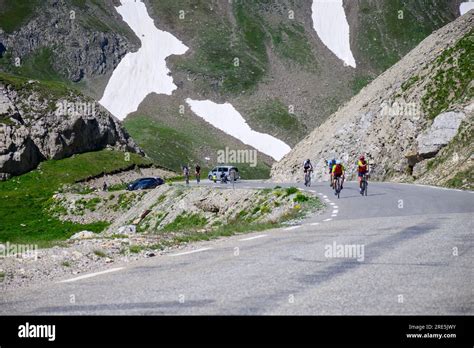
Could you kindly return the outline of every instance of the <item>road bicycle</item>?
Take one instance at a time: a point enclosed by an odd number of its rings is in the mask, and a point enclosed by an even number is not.
[[[310,187],[311,185],[311,174],[312,170],[306,170],[305,174],[304,183],[306,187]]]
[[[341,176],[336,176],[335,178],[335,182],[334,189],[336,196],[337,194],[338,199],[340,198],[341,184],[342,177]]]
[[[363,196],[367,196],[367,190],[368,186],[367,173],[364,173],[361,179],[361,187],[360,194]]]

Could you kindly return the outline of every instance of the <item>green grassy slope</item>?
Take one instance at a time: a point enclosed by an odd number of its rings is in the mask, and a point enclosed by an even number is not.
[[[41,0],[0,0],[0,26],[5,32],[10,33],[16,30],[22,26],[33,14],[35,9],[41,4]]]
[[[262,39],[263,34],[259,22],[252,18],[247,16],[244,10],[240,5],[237,14],[241,31],[235,30],[230,22],[225,17],[217,16],[215,12],[211,11],[207,1],[194,1],[154,0],[152,5],[161,18],[169,23],[186,36],[194,43],[195,54],[188,58],[176,57],[176,68],[189,73],[200,76],[203,80],[200,87],[210,90],[213,83],[219,83],[219,87],[223,93],[238,93],[254,88],[264,75],[268,61]],[[176,14],[186,8],[185,19],[180,19]]]
[[[454,13],[452,12],[450,0],[424,0],[420,1],[404,0],[387,0],[383,1],[361,0],[359,4],[359,30],[356,39],[356,49],[359,55],[358,59],[369,64],[377,74],[382,72],[394,64],[426,37],[434,31],[455,19]]]
[[[449,49],[444,51],[434,62],[436,74],[427,84],[426,88],[426,92],[422,99],[422,108],[427,113],[428,117],[432,119],[451,105],[457,102],[472,100],[474,97],[474,88],[472,82],[474,79],[474,71],[473,67],[474,57],[474,30],[471,31]]]
[[[70,184],[87,177],[115,171],[127,168],[135,164],[140,165],[149,164],[149,160],[131,152],[128,162],[124,152],[105,150],[101,151],[86,153],[60,160],[52,160],[41,163],[38,169],[0,183],[0,241],[4,242],[8,241],[12,243],[36,243],[44,247],[54,241],[67,239],[74,233],[85,229],[99,232],[108,225],[104,222],[84,225],[61,221],[46,212],[51,203],[51,197],[65,184]]]
[[[75,89],[70,83],[64,83],[63,81],[55,80],[35,80],[35,83],[29,83],[30,78],[23,76],[14,75],[6,73],[0,71],[0,83],[11,86],[15,90],[23,96],[27,96],[33,92],[37,93],[42,99],[48,102],[48,107],[50,111],[54,111],[56,108],[56,99],[79,95],[80,92]],[[6,115],[2,115],[0,118],[0,123],[8,123],[12,120]],[[22,117],[27,118],[31,116],[26,112]],[[39,72],[37,76],[41,75]]]
[[[12,58],[10,53],[8,51],[0,60],[0,69],[9,74],[28,79],[32,79],[44,81],[52,81],[61,82],[71,88],[74,87],[72,83],[55,71],[52,65],[52,59],[54,59],[51,48],[43,48],[23,58],[19,67],[12,64]]]
[[[129,29],[120,24],[110,16],[110,11],[113,4],[99,0],[64,0],[67,6],[68,12],[72,10],[77,10],[81,11],[76,18],[82,25],[88,28],[104,32],[112,31],[117,31],[123,33],[130,33]],[[45,2],[40,0],[0,0],[0,26],[6,33],[11,33],[17,30],[28,21]],[[107,21],[102,20],[107,18]]]
[[[294,114],[290,113],[288,106],[284,105],[279,99],[269,99],[250,109],[248,123],[254,129],[266,129],[279,139],[284,141],[291,146],[293,146],[301,140],[307,134],[307,129],[298,119]]]
[[[151,0],[153,9],[158,15],[161,22],[167,23],[174,33],[183,38],[190,43],[195,52],[191,56],[175,58],[175,68],[184,72],[199,76],[202,80],[199,85],[199,89],[210,90],[217,90],[224,95],[229,94],[233,95],[253,91],[257,85],[267,74],[269,67],[268,47],[274,47],[276,53],[288,62],[312,70],[316,69],[316,61],[302,25],[295,21],[285,20],[275,23],[269,22],[262,13],[262,6],[269,2],[265,0],[249,1],[236,1],[231,3],[234,24],[227,16],[223,16],[206,1],[184,0]],[[179,17],[180,11],[184,11],[184,18]]]
[[[401,85],[401,91],[400,95],[405,95],[410,93],[412,89],[420,85],[424,85],[421,101],[421,107],[423,111],[429,119],[433,119],[441,113],[447,110],[453,105],[470,101],[474,98],[474,88],[472,84],[474,77],[473,60],[474,62],[474,30],[470,30],[451,47],[445,50],[431,63],[424,65],[425,71],[418,75],[413,75]]]
[[[378,75],[393,65],[431,33],[455,19],[451,0],[424,0],[420,1],[402,0],[362,0],[358,3],[359,11],[357,15],[358,30],[351,46],[359,65],[356,75],[351,82],[352,89],[355,95]]]

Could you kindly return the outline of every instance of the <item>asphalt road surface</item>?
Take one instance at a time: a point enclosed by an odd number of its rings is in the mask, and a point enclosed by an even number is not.
[[[108,315],[136,314],[155,315],[165,314],[176,315],[200,314],[243,315],[294,314],[325,315],[414,314],[437,315],[473,315],[473,233],[474,193],[413,185],[384,183],[370,183],[367,197],[360,196],[355,182],[346,183],[339,200],[332,192],[326,182],[314,184],[311,188],[328,206],[323,213],[312,216],[295,226],[224,238],[215,241],[195,243],[179,251],[104,270],[108,272],[77,276],[2,293],[0,297],[0,314],[59,315],[103,314]],[[255,188],[276,186],[270,183],[243,181],[235,186]],[[210,185],[205,179],[202,184]]]

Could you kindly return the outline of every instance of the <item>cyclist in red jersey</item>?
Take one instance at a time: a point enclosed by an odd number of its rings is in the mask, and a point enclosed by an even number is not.
[[[363,175],[368,173],[369,167],[368,168],[368,163],[365,159],[364,155],[361,155],[359,159],[357,164],[358,168],[358,173],[359,187],[362,194],[362,179]]]

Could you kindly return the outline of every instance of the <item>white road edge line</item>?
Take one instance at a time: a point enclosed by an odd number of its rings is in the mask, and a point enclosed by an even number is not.
[[[337,214],[338,212],[338,210],[336,209],[334,210],[333,210],[332,214]]]
[[[178,256],[190,254],[199,252],[209,250],[213,248],[201,248],[199,249],[193,250],[185,252],[184,252],[179,253],[168,255],[172,257],[174,256]]]
[[[240,241],[247,241],[256,239],[265,237],[268,235],[264,234],[261,234],[263,235],[259,235],[247,238],[241,239],[238,240]]]
[[[327,219],[322,220],[324,221],[330,221],[333,219],[331,218],[327,218]]]
[[[321,224],[318,222],[314,222],[316,223],[312,223],[309,225],[314,226]]]
[[[301,225],[297,225],[299,226],[294,226],[283,229],[286,231],[293,230],[301,227]]]
[[[116,268],[113,268],[108,270],[92,273],[84,275],[69,279],[60,281],[57,283],[63,283],[72,282],[76,281],[93,277],[100,275],[118,271],[123,269],[126,267],[120,267]]]

